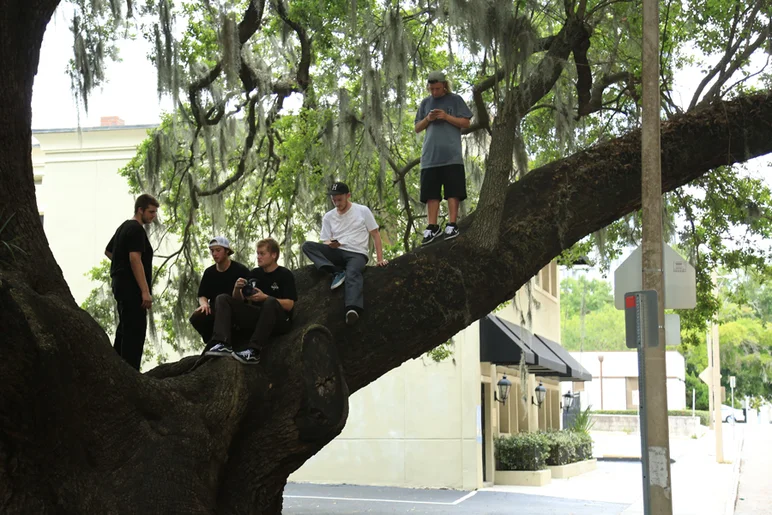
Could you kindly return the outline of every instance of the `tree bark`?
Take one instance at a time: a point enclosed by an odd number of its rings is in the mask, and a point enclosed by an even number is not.
[[[640,206],[640,137],[636,132],[534,171],[507,189],[496,253],[475,246],[468,231],[474,215],[461,224],[462,236],[401,256],[384,269],[368,268],[365,277],[366,312],[354,328],[344,325],[342,293],[329,291],[329,278],[309,267],[296,273],[300,294],[294,331],[269,345],[259,366],[246,367],[233,360],[190,357],[140,375],[119,359],[98,325],[75,304],[48,247],[37,216],[30,158],[31,88],[43,31],[56,2],[24,4],[20,1],[0,11],[0,55],[6,72],[0,82],[0,174],[0,206],[11,207],[17,214],[0,239],[14,238],[26,254],[17,261],[0,252],[0,513],[243,514],[280,513],[286,478],[341,431],[348,412],[348,396],[388,371],[436,346],[513,296],[517,289],[564,248]],[[768,93],[714,105],[663,124],[663,191],[685,184],[715,167],[740,162],[772,151],[772,96]]]

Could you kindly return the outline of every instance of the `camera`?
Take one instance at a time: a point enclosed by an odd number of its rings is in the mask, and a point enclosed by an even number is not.
[[[254,279],[249,279],[245,285],[241,289],[242,296],[246,298],[251,296],[257,293],[256,280]]]

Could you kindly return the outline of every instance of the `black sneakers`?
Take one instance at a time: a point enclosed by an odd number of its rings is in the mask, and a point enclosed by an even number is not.
[[[350,326],[355,325],[359,318],[359,313],[354,309],[349,308],[351,309],[348,309],[345,316],[346,324]]]
[[[459,235],[459,231],[456,223],[448,223],[445,228],[444,235],[445,240],[453,239]]]
[[[444,239],[447,240],[453,239],[459,235],[459,231],[456,223],[447,223],[444,231],[441,231],[439,225],[428,225],[423,233],[424,237],[421,244],[426,245],[433,241],[441,235],[444,235]]]
[[[440,237],[441,231],[439,225],[428,225],[423,233],[424,238],[423,239],[421,245],[426,245],[430,243],[435,240],[439,235]]]
[[[216,343],[209,351],[205,352],[205,355],[210,356],[222,357],[223,356],[231,356],[232,352],[232,348],[224,343]]]
[[[259,354],[257,350],[250,348],[245,349],[245,350],[237,352],[232,352],[232,357],[244,364],[252,365],[256,365],[260,362],[260,358]]]

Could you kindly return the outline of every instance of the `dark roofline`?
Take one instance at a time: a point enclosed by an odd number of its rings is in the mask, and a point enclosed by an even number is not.
[[[124,130],[147,129],[157,128],[160,124],[144,124],[142,125],[121,125],[107,126],[72,128],[35,129],[32,130],[32,134],[60,133],[77,132],[79,131],[84,132],[92,132],[109,131]]]

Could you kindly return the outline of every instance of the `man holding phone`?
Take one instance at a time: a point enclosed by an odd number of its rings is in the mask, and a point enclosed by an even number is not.
[[[341,182],[335,182],[328,193],[335,208],[325,214],[322,221],[321,238],[323,242],[305,242],[302,247],[304,253],[318,269],[329,273],[333,276],[331,286],[332,291],[345,283],[344,300],[346,324],[351,325],[356,323],[363,311],[363,272],[368,260],[370,236],[373,240],[377,258],[377,266],[384,266],[389,262],[383,258],[382,242],[378,225],[371,211],[368,207],[350,201],[351,194],[348,186]]]
[[[431,94],[421,102],[415,118],[415,130],[418,134],[426,129],[426,135],[423,143],[421,161],[421,185],[420,200],[427,205],[428,224],[423,234],[422,246],[430,243],[442,234],[437,223],[440,203],[444,188],[444,197],[448,202],[448,222],[444,231],[444,239],[451,239],[458,236],[457,219],[460,202],[466,198],[466,185],[461,142],[461,130],[469,127],[473,114],[460,95],[452,93],[444,72],[434,71],[428,75],[427,88]]]
[[[216,297],[214,329],[210,343],[211,348],[204,353],[209,356],[230,356],[245,364],[258,364],[261,350],[271,337],[289,332],[291,328],[293,311],[297,296],[294,276],[291,271],[277,263],[280,252],[278,243],[272,237],[258,242],[257,247],[258,268],[253,269],[246,277],[241,277],[235,282],[232,294],[221,294]],[[244,330],[251,330],[252,334],[247,344],[236,346],[231,335],[235,325]]]

